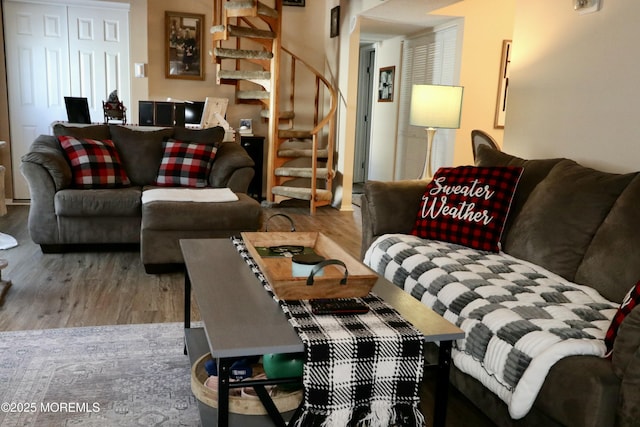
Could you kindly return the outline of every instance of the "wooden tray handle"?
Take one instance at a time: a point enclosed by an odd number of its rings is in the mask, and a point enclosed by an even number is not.
[[[291,226],[290,232],[294,232],[296,231],[294,222],[291,217],[287,215],[282,213],[278,213],[271,216],[265,221],[265,232],[268,232],[268,224],[271,219],[275,217],[281,216],[286,218],[289,222]]]
[[[314,282],[314,276],[321,270],[325,267],[329,265],[339,265],[343,267],[345,271],[344,276],[340,281],[340,285],[346,285],[348,276],[348,270],[344,262],[336,259],[329,259],[322,261],[315,265],[312,269],[308,277],[306,282],[307,286],[312,286]]]

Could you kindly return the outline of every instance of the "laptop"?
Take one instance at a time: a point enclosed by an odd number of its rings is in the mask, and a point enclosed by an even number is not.
[[[88,104],[87,98],[79,97],[70,97],[64,96],[68,120],[69,123],[74,123],[91,124],[91,119]]]

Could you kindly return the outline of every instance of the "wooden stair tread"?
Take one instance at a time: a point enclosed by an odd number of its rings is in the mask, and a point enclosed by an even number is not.
[[[270,95],[269,92],[265,91],[237,91],[236,94],[237,99],[246,100],[264,100],[269,99]]]
[[[245,27],[234,25],[229,25],[228,27],[229,35],[235,37],[259,38],[264,39],[274,39],[277,35],[273,32],[268,30],[264,30]]]
[[[221,79],[243,79],[247,80],[258,79],[262,79],[269,80],[272,74],[268,71],[261,71],[239,70],[224,70],[222,69],[218,71],[218,77]]]
[[[273,53],[263,50],[232,49],[226,48],[222,48],[216,47],[214,50],[214,55],[221,58],[240,59],[256,59],[269,60],[273,58]]]
[[[236,0],[234,1],[228,1],[224,3],[225,9],[230,10],[244,10],[253,9],[256,4],[257,3],[257,11],[259,15],[270,16],[268,17],[277,18],[279,13],[274,9],[260,2],[257,2],[254,0]]]
[[[285,129],[281,129],[279,132],[279,137],[283,139],[295,138],[296,139],[308,139],[312,137],[312,133],[307,130]]]
[[[310,141],[291,140],[281,143],[278,149],[278,155],[282,157],[312,157],[313,155],[312,145]],[[328,150],[325,148],[321,148],[317,150],[317,154],[318,158],[324,159],[328,157]]]
[[[279,111],[279,119],[284,120],[294,119],[295,115],[294,111],[290,110],[286,111]],[[260,116],[263,118],[270,118],[270,111],[267,109],[265,109],[260,111]]]
[[[281,157],[291,157],[295,158],[304,157],[312,157],[313,154],[311,148],[307,149],[282,149],[278,150],[278,155]],[[326,159],[328,156],[328,150],[324,149],[319,149],[317,156],[320,159]]]
[[[312,200],[311,188],[298,187],[282,186],[274,186],[272,189],[272,194],[280,196],[298,199],[303,200]],[[320,189],[316,189],[316,195],[315,200],[319,200],[331,202],[332,194],[331,190]]]
[[[290,177],[311,178],[312,174],[312,167],[288,167],[284,167],[276,168],[275,172],[275,176]],[[316,179],[327,179],[329,172],[329,168],[316,168]]]

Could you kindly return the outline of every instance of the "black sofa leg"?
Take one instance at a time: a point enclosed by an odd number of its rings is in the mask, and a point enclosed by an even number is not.
[[[162,274],[180,272],[184,272],[184,264],[180,263],[165,263],[163,264],[144,264],[145,272],[148,274]]]

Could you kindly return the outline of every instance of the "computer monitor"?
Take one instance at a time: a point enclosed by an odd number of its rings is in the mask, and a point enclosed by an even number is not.
[[[68,97],[64,96],[68,120],[68,122],[73,123],[78,123],[91,124],[91,119],[88,104],[87,98],[79,97]]]
[[[184,103],[185,111],[185,125],[199,126],[201,123],[202,115],[204,110],[205,102],[203,101],[187,101]]]

